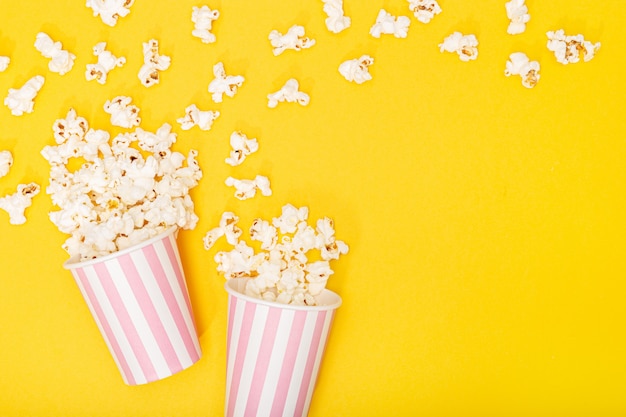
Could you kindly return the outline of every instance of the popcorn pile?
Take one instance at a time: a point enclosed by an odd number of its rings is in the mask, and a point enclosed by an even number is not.
[[[120,134],[111,140],[108,131],[89,129],[87,121],[70,108],[65,118],[56,121],[53,126],[57,146],[46,146],[42,151],[42,155],[51,165],[49,185],[46,190],[60,210],[49,213],[51,221],[63,232],[71,235],[62,246],[71,256],[78,255],[84,260],[102,256],[144,241],[174,226],[186,229],[193,229],[198,221],[189,192],[203,176],[196,160],[197,152],[191,149],[187,157],[170,149],[176,141],[176,134],[171,131],[171,126],[165,123],[154,133],[138,128],[133,132]],[[85,162],[80,168],[72,172],[67,168],[71,158],[82,158]]]
[[[221,236],[225,236],[228,243],[235,248],[230,251],[220,251],[215,256],[215,260],[218,264],[217,270],[227,279],[244,277],[249,278],[245,290],[246,295],[270,301],[288,304],[313,306],[317,304],[316,297],[324,290],[329,276],[334,274],[329,262],[348,252],[349,248],[343,241],[336,240],[333,221],[327,217],[317,220],[315,229],[307,224],[308,214],[308,207],[297,208],[290,204],[283,206],[281,216],[273,219],[271,223],[259,218],[254,220],[249,230],[250,239],[259,242],[261,251],[257,252],[243,240],[239,240],[243,232],[237,225],[239,218],[232,212],[223,213],[219,226],[207,232],[203,240],[205,249],[210,249]],[[320,260],[310,261],[308,253],[315,250]]]
[[[548,41],[547,48],[553,52],[558,62],[565,65],[572,63],[576,63],[580,61],[580,55],[582,54],[584,62],[590,61],[601,46],[600,42],[594,43],[585,40],[582,34],[574,36],[565,35],[564,30],[560,30],[547,32]]]

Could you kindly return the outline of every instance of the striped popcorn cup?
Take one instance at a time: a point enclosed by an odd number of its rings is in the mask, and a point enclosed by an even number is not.
[[[326,289],[318,298],[319,306],[295,306],[266,301],[243,295],[247,278],[236,278],[226,281],[225,288],[229,295],[227,342],[227,367],[225,416],[307,416],[325,348],[336,309],[341,305],[342,299],[335,293]]]
[[[142,243],[103,257],[81,262],[75,257],[70,258],[64,265],[72,274],[119,369],[126,384],[137,385],[163,379],[189,367],[200,359],[201,353],[183,270],[176,243],[177,228],[174,227]]]

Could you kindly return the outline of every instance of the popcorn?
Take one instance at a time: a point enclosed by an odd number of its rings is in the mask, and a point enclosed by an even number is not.
[[[134,126],[138,126],[142,120],[139,116],[139,109],[136,105],[131,105],[132,98],[125,96],[118,96],[111,100],[107,100],[104,105],[104,111],[111,115],[110,120],[112,125],[126,128],[130,128]]]
[[[9,195],[0,198],[0,209],[4,210],[9,214],[10,220],[10,224],[17,225],[23,224],[26,222],[26,218],[24,214],[26,208],[31,207],[33,197],[37,195],[40,191],[40,186],[35,183],[30,183],[28,184],[22,184],[18,185],[16,193]]]
[[[203,239],[205,249],[209,250],[221,236],[226,235],[229,243],[234,250],[218,252],[215,256],[218,271],[227,279],[243,277],[248,279],[245,290],[246,295],[280,303],[311,306],[317,304],[316,297],[325,289],[328,278],[334,273],[329,262],[348,252],[348,246],[342,241],[336,240],[333,221],[328,218],[318,219],[316,229],[307,224],[308,214],[308,207],[297,208],[288,203],[282,209],[282,215],[271,222],[258,218],[254,220],[249,230],[249,236],[252,241],[260,242],[260,250],[257,254],[244,240],[240,240],[241,230],[235,225],[240,219],[231,212],[223,213],[219,227],[209,230]],[[308,254],[312,251],[317,251],[322,260],[310,261]],[[228,235],[228,228],[236,230],[235,234]]]
[[[383,9],[381,9],[378,15],[375,23],[370,29],[370,35],[376,38],[380,38],[381,34],[392,34],[397,38],[406,38],[410,24],[410,19],[405,16],[399,16],[396,18]]]
[[[213,22],[218,18],[220,14],[218,10],[211,10],[207,5],[200,7],[193,6],[192,21],[194,24],[194,30],[192,31],[192,35],[201,39],[203,43],[214,43],[216,39],[215,35],[210,32],[211,31]]]
[[[478,42],[474,34],[464,35],[459,32],[455,32],[445,38],[443,43],[439,44],[440,52],[453,52],[457,53],[460,59],[465,62],[476,59],[478,54]]]
[[[315,40],[304,36],[305,34],[305,30],[303,26],[293,25],[285,35],[282,34],[276,30],[272,30],[269,35],[269,39],[273,48],[273,53],[276,57],[286,50],[290,49],[298,51],[312,47],[315,43]]]
[[[206,131],[210,130],[214,121],[221,115],[219,111],[200,111],[194,103],[185,109],[185,116],[177,119],[178,122],[183,130],[188,130],[197,125],[201,130]]]
[[[288,80],[282,88],[276,92],[268,95],[268,107],[275,108],[279,102],[297,102],[301,105],[304,106],[308,105],[310,99],[309,95],[303,92],[298,91],[299,87],[299,84],[297,80],[292,78]]]
[[[240,87],[245,80],[243,76],[227,76],[222,62],[218,62],[213,67],[213,71],[215,79],[211,81],[208,87],[208,91],[212,94],[212,98],[215,103],[219,103],[222,102],[222,97],[224,93],[229,97],[233,97],[237,91],[238,87]]]
[[[528,57],[522,52],[517,52],[510,55],[509,59],[506,64],[505,76],[518,75],[522,76],[522,84],[528,88],[533,88],[537,83],[540,77],[539,73],[540,67],[539,63],[536,61],[530,61]]]
[[[226,158],[225,162],[232,166],[240,165],[248,155],[257,151],[258,149],[258,143],[256,139],[248,139],[246,135],[240,132],[233,132],[230,137],[230,144],[232,148],[229,158]]]
[[[34,100],[43,85],[45,80],[43,76],[37,75],[28,80],[20,89],[9,88],[8,94],[3,103],[10,109],[12,114],[19,117],[25,113],[32,113],[34,105]]]
[[[268,196],[272,195],[269,179],[265,176],[257,175],[253,180],[245,179],[236,179],[229,176],[224,183],[228,186],[233,186],[236,188],[235,197],[241,200],[252,198],[256,195],[257,190],[260,191],[263,196]]]
[[[328,30],[334,33],[338,33],[349,27],[351,24],[351,18],[344,16],[343,5],[343,0],[322,0],[324,4],[323,11],[329,16],[325,19],[325,23]]]
[[[357,59],[348,60],[339,65],[339,73],[348,81],[353,81],[359,84],[372,79],[372,77],[368,70],[369,66],[373,64],[374,59],[368,55],[363,55]]]
[[[62,49],[62,45],[59,41],[55,42],[44,32],[41,32],[36,35],[35,48],[46,58],[52,59],[51,60],[48,65],[50,71],[63,75],[72,69],[76,55]]]
[[[150,39],[147,43],[143,43],[143,47],[144,63],[140,69],[138,76],[142,84],[146,87],[150,87],[160,82],[160,77],[159,72],[166,70],[169,68],[171,61],[170,57],[159,54],[159,48],[158,41],[154,39]]]
[[[524,32],[526,27],[526,23],[530,20],[530,16],[528,13],[528,8],[525,4],[525,0],[511,0],[505,4],[507,16],[510,21],[510,23],[507,29],[507,33],[514,35],[515,34],[519,34]]]
[[[8,174],[9,170],[13,163],[13,158],[11,152],[6,150],[2,150],[4,151],[0,151],[0,179]]]
[[[8,67],[8,66],[10,63],[10,58],[6,56],[0,56],[0,72],[4,72]]]
[[[437,1],[435,0],[409,0],[409,10],[414,13],[414,15],[417,19],[419,21],[423,23],[429,23],[434,16],[439,14],[442,10]]]
[[[566,36],[563,29],[556,31],[551,31],[547,32],[548,41],[547,46],[550,51],[554,52],[557,62],[566,65],[570,63],[576,63],[580,61],[580,56],[582,53],[584,62],[588,62],[594,57],[596,52],[601,46],[600,42],[595,43],[595,44],[585,40],[583,35],[579,34],[575,36]]]
[[[86,6],[92,8],[94,17],[100,15],[101,20],[106,24],[112,27],[115,26],[119,17],[124,17],[130,13],[130,8],[133,4],[135,0],[86,0]]]
[[[93,47],[93,54],[98,58],[98,62],[95,64],[87,64],[85,75],[87,81],[96,80],[101,84],[106,84],[107,74],[116,67],[121,67],[126,63],[126,59],[123,57],[117,58],[110,52],[106,50],[106,42],[100,42]]]

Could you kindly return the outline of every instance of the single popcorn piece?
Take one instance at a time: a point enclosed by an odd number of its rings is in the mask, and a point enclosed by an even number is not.
[[[223,99],[223,94],[225,94],[229,97],[234,97],[238,89],[244,82],[244,77],[239,75],[235,76],[226,75],[223,63],[218,61],[213,67],[213,72],[215,77],[210,83],[207,90],[212,94],[212,98],[215,103],[220,103]]]
[[[6,71],[10,63],[10,58],[7,56],[0,56],[0,72],[2,72]]]
[[[111,100],[107,100],[104,105],[104,111],[111,115],[110,120],[112,125],[127,128],[131,128],[140,124],[141,120],[139,113],[140,109],[136,106],[131,104],[133,98],[125,96],[118,96]]]
[[[476,59],[478,55],[478,41],[474,34],[464,35],[459,32],[455,32],[445,38],[443,43],[439,44],[440,52],[446,52],[457,53],[460,59],[465,62]]]
[[[236,131],[231,134],[230,139],[230,143],[232,150],[229,157],[224,161],[231,166],[238,166],[252,153],[256,152],[258,149],[258,143],[255,138],[249,139],[245,134]]]
[[[241,200],[245,200],[254,197],[259,190],[263,196],[271,196],[272,192],[270,188],[270,183],[268,178],[264,176],[258,175],[253,179],[236,179],[232,177],[228,177],[225,182],[227,186],[232,186],[236,188],[235,197]]]
[[[41,32],[36,35],[35,48],[46,58],[52,59],[51,60],[48,65],[50,71],[63,75],[72,69],[76,55],[62,49],[62,43],[53,41],[50,36],[43,32]]]
[[[202,43],[214,43],[216,40],[216,36],[211,33],[213,22],[218,18],[220,14],[218,10],[212,10],[207,6],[205,5],[201,7],[194,6],[192,12],[192,21],[194,24],[194,30],[192,31],[192,35],[201,39]]]
[[[601,46],[600,42],[594,43],[585,40],[583,35],[579,34],[574,36],[565,35],[564,30],[560,30],[547,32],[548,41],[547,44],[548,49],[553,52],[558,62],[565,65],[572,63],[576,63],[580,61],[580,55],[582,54],[584,62],[590,61]]]
[[[328,30],[334,33],[339,33],[347,28],[351,25],[351,18],[344,15],[343,4],[343,0],[322,0],[324,4],[323,10],[328,17],[325,19],[325,23]]]
[[[294,25],[289,28],[287,33],[284,35],[276,30],[272,30],[269,35],[269,39],[273,48],[273,53],[276,57],[288,49],[298,51],[312,47],[316,41],[305,36],[305,30],[303,26],[298,25]]]
[[[19,117],[25,113],[32,113],[34,106],[34,100],[42,87],[45,80],[43,76],[37,75],[28,80],[20,89],[9,89],[8,94],[3,103],[10,109],[12,114]]]
[[[86,7],[92,8],[94,17],[99,15],[104,23],[112,27],[116,25],[119,17],[124,17],[130,13],[130,8],[133,4],[135,0],[86,0]]]
[[[507,16],[510,21],[509,25],[506,32],[512,35],[519,34],[524,32],[526,28],[526,23],[530,20],[530,16],[528,13],[528,8],[525,4],[525,0],[511,0],[505,4]]]
[[[224,212],[221,217],[219,226],[209,231],[203,239],[204,247],[208,251],[221,236],[226,236],[227,242],[232,245],[237,244],[240,236],[242,235],[242,230],[237,225],[240,218],[231,212]]]
[[[214,121],[221,115],[219,111],[200,111],[195,104],[192,104],[185,109],[185,116],[177,119],[178,122],[183,130],[188,130],[197,125],[201,130],[206,131],[210,130]]]
[[[4,151],[0,151],[0,179],[8,174],[9,170],[13,163],[13,158],[11,152],[7,150],[2,150]]]
[[[281,89],[268,95],[268,107],[275,108],[279,102],[289,102],[291,103],[296,102],[303,106],[307,106],[310,100],[309,94],[299,91],[299,84],[297,80],[293,78],[290,78]]]
[[[381,9],[378,14],[375,24],[370,29],[370,35],[378,39],[383,34],[391,34],[398,38],[406,38],[410,24],[410,19],[405,16],[398,16],[397,18],[393,16],[385,10]]]
[[[26,222],[25,209],[31,206],[33,197],[37,195],[40,191],[40,186],[35,183],[31,183],[27,184],[22,184],[18,185],[16,193],[0,198],[0,209],[4,210],[9,214],[10,220],[10,224],[17,225],[23,224]]]
[[[506,63],[505,76],[517,75],[521,75],[523,87],[532,88],[537,84],[540,77],[539,73],[540,67],[539,63],[536,61],[530,61],[526,54],[521,52],[517,52],[510,55],[509,59]]]
[[[409,0],[409,8],[411,12],[413,12],[418,21],[426,24],[430,22],[434,16],[439,14],[443,11],[440,6],[436,0]]]
[[[140,69],[138,76],[142,84],[146,87],[150,87],[160,82],[160,72],[168,69],[170,65],[171,61],[170,57],[159,54],[159,45],[157,39],[152,39],[143,44],[144,63]]]
[[[374,59],[368,55],[363,55],[359,58],[345,61],[339,67],[339,72],[346,80],[360,84],[373,78],[369,72],[369,66],[373,65]]]
[[[97,64],[87,64],[85,75],[87,81],[95,80],[99,83],[105,85],[107,78],[107,74],[116,67],[121,67],[126,63],[126,59],[123,57],[115,57],[110,51],[106,50],[106,42],[100,42],[93,47],[93,53],[98,59]]]

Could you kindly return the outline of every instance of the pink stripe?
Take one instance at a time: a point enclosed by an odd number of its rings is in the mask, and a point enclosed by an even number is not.
[[[229,395],[229,402],[226,416],[232,416],[237,399],[237,396],[244,362],[250,335],[255,312],[256,308],[256,304],[247,302],[245,306],[239,340],[236,353],[230,392]]]
[[[113,282],[106,265],[102,263],[94,264],[94,269],[98,276],[111,305],[122,327],[124,333],[131,346],[131,348],[137,359],[147,381],[158,379],[158,376],[139,336],[131,318]]]
[[[230,353],[230,348],[232,341],[232,333],[233,323],[235,315],[236,306],[238,302],[237,298],[233,296],[229,296],[229,312],[228,316],[229,318],[228,322],[227,345],[227,355],[231,354]]]
[[[194,329],[197,329],[196,325],[194,315],[187,289],[186,283],[183,272],[180,268],[182,268],[181,263],[179,259],[176,255],[177,251],[174,246],[175,244],[174,235],[172,234],[166,239],[162,241],[168,255],[169,260],[176,274],[177,280],[180,287],[184,291],[182,291],[184,299],[192,321]]]
[[[270,308],[262,338],[256,365],[254,372],[246,409],[244,415],[248,416],[252,416],[256,415],[267,372],[275,341],[277,330],[281,315],[281,309],[277,308]]]
[[[143,253],[150,266],[159,287],[162,292],[167,305],[173,318],[179,333],[185,345],[187,351],[192,361],[195,362],[199,359],[199,353],[196,349],[192,338],[187,327],[180,307],[177,302],[174,294],[160,260],[154,247],[151,245],[143,248]],[[178,267],[178,262],[174,258],[175,263],[171,263],[178,277],[180,274]],[[186,287],[183,282],[181,289],[184,296],[186,293]]]
[[[289,340],[284,357],[283,365],[280,374],[275,396],[270,415],[273,416],[282,416],[284,409],[287,396],[300,343],[302,337],[303,329],[307,313],[306,311],[296,311],[293,323],[290,331]]]
[[[83,270],[81,269],[75,269],[76,276],[80,281],[88,299],[101,326],[117,360],[129,385],[136,385],[136,382],[132,373],[118,343],[105,315]]]
[[[160,349],[161,353],[165,359],[172,374],[182,370],[181,364],[155,307],[147,291],[142,278],[139,274],[133,260],[129,254],[125,254],[118,258],[119,262],[127,277],[128,282],[133,292],[141,310]]]
[[[319,312],[316,320],[314,332],[311,344],[311,348],[309,351],[304,373],[303,375],[294,416],[303,416],[303,410],[311,381],[311,377],[320,343],[321,336],[327,311]]]

